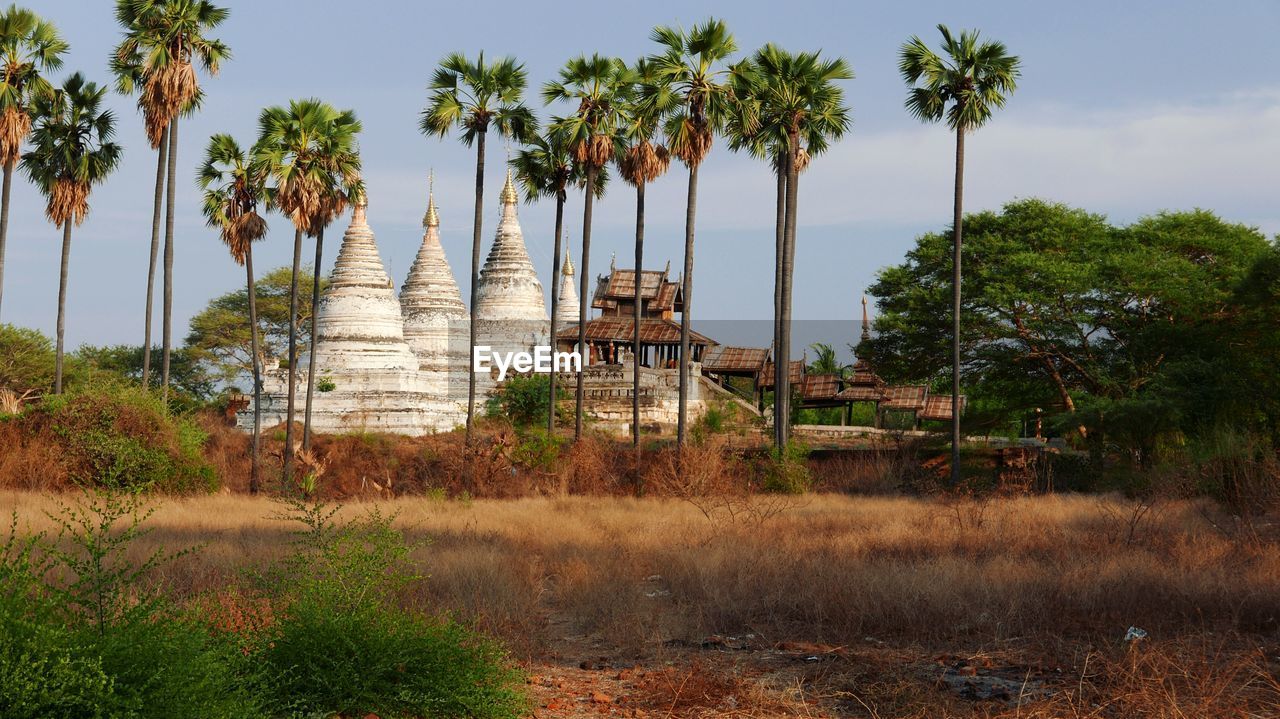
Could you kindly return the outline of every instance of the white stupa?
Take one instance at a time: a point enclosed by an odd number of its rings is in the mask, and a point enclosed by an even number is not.
[[[419,360],[405,339],[400,306],[378,252],[373,233],[366,221],[366,202],[357,202],[316,317],[316,384],[312,417],[312,429],[322,432],[373,430],[415,435],[453,428],[464,419],[463,406],[450,400],[419,371]],[[264,378],[264,420],[267,426],[284,421],[287,370],[277,369]],[[301,421],[307,380],[303,369],[300,374],[295,420]]]
[[[400,292],[400,306],[403,319],[405,339],[418,358],[420,369],[425,373],[434,391],[456,398],[465,398],[467,390],[467,357],[469,337],[469,316],[440,240],[439,219],[433,193],[429,193],[428,207],[423,220],[425,231],[419,251]]]
[[[579,296],[575,286],[575,271],[566,241],[565,258],[562,264],[557,301],[557,332],[568,325],[576,324],[580,308]]]
[[[513,322],[531,325],[548,321],[542,286],[527,252],[517,214],[518,197],[511,173],[509,169],[501,196],[502,213],[493,244],[480,272],[476,303],[471,316],[482,323]]]

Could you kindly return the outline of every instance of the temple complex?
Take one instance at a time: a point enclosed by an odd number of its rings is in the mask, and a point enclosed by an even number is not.
[[[517,215],[518,198],[510,171],[500,196],[500,220],[477,283],[475,312],[469,314],[441,242],[439,213],[433,191],[429,192],[422,239],[398,298],[380,257],[363,199],[355,207],[316,317],[316,373],[312,425],[318,432],[381,431],[415,435],[451,430],[464,423],[471,368],[469,353],[470,322],[476,323],[477,344],[498,352],[530,352],[537,346],[552,344],[561,352],[577,347],[579,299],[575,268],[567,250],[554,288],[560,312],[552,334],[541,284],[528,253]],[[669,262],[662,271],[618,268],[612,261],[607,275],[597,276],[585,330],[585,409],[599,428],[621,432],[630,431],[637,285],[640,293],[640,402],[642,427],[648,432],[672,430],[677,420],[681,313],[685,312],[681,278],[671,279]],[[861,357],[853,366],[831,374],[810,374],[803,359],[790,363],[789,378],[800,408],[843,408],[842,418],[850,418],[853,403],[873,403],[876,426],[891,415],[898,425],[951,419],[950,396],[932,396],[924,386],[889,387]],[[698,332],[691,331],[691,379],[688,408],[691,420],[703,414],[712,402],[734,401],[760,416],[775,382],[771,348],[727,347]],[[267,427],[285,421],[289,372],[278,364],[263,376],[263,415]],[[497,371],[476,375],[478,412],[497,386]],[[305,360],[300,360],[295,417],[301,422],[308,379]],[[241,427],[252,426],[251,406],[237,413]],[[862,309],[862,339],[870,339],[865,297]]]

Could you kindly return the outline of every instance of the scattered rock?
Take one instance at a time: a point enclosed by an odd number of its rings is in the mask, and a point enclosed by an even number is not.
[[[614,700],[609,696],[600,692],[594,692],[591,696],[591,702],[595,704],[611,704]]]

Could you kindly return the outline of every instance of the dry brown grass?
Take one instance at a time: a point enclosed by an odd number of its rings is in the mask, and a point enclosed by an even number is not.
[[[899,498],[808,497],[755,522],[711,522],[697,506],[680,500],[576,497],[461,502],[409,497],[381,503],[405,528],[432,541],[417,557],[431,577],[424,590],[437,607],[455,609],[497,629],[513,625],[524,631],[543,620],[539,606],[585,630],[628,633],[638,648],[647,643],[738,631],[840,644],[871,636],[908,638],[915,642],[992,641],[1031,636],[1119,636],[1132,624],[1166,637],[1204,631],[1273,633],[1280,629],[1280,543],[1252,535],[1229,536],[1208,519],[1214,511],[1199,503],[1169,502],[1158,512],[1145,513],[1131,532],[1129,502],[1115,498],[1053,496],[997,500],[986,505]],[[279,555],[289,525],[272,518],[277,510],[270,500],[228,495],[164,500],[151,523],[157,529],[143,544],[177,546],[206,543],[202,552],[168,569],[168,577],[184,596],[224,583],[246,565],[263,564]],[[56,501],[45,496],[13,492],[0,496],[0,511],[17,510],[26,528],[49,529],[44,513]],[[362,511],[357,503],[343,508],[348,515]]]
[[[1208,504],[1169,501],[1152,510],[1116,497],[1044,496],[992,500],[879,498],[815,495],[746,521],[720,522],[690,500],[578,497],[459,501],[414,497],[378,502],[411,536],[431,540],[413,555],[427,576],[414,599],[500,636],[522,658],[561,656],[567,639],[652,663],[630,704],[663,716],[798,716],[836,707],[845,715],[875,717],[1269,717],[1280,705],[1276,680],[1280,606],[1280,531],[1225,531],[1231,524]],[[157,547],[203,546],[156,574],[179,599],[204,603],[219,621],[236,625],[263,619],[235,590],[247,568],[265,565],[286,553],[290,529],[272,500],[235,495],[164,499],[149,524],[156,530],[131,550],[141,559]],[[938,688],[936,653],[957,651],[1014,662],[1049,687],[1051,694],[1016,709],[1005,703],[963,701]],[[787,663],[789,674],[764,676],[759,668],[716,669],[699,663],[708,636],[745,637],[762,657],[822,655],[820,664]],[[0,496],[0,513],[18,512],[22,531],[48,530],[56,497],[13,491]],[[1120,639],[1130,625],[1147,629],[1153,640],[1128,649]],[[343,516],[356,516],[369,504],[344,506]]]

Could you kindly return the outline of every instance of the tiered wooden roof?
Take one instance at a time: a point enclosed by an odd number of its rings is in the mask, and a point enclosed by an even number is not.
[[[806,374],[799,385],[801,398],[806,401],[828,401],[835,400],[840,391],[841,379],[838,374]]]
[[[757,385],[762,388],[770,388],[774,386],[775,375],[774,362],[770,361],[765,363],[758,376]],[[794,360],[789,363],[789,380],[792,385],[798,386],[805,374],[805,362],[802,360]]]
[[[757,348],[722,346],[718,346],[708,350],[702,359],[702,368],[704,372],[723,374],[733,374],[753,376],[759,373],[768,362],[770,351],[766,348]]]
[[[587,321],[585,334],[587,342],[614,342],[626,343],[634,341],[634,319],[624,316],[603,316]],[[680,345],[680,323],[669,319],[659,318],[642,318],[640,332],[642,344],[653,345]],[[578,338],[578,324],[574,323],[565,326],[556,333],[557,341],[576,342]],[[692,345],[711,346],[718,344],[713,340],[691,329],[690,340]]]
[[[920,411],[924,410],[928,396],[928,388],[924,385],[909,385],[905,386],[891,386],[884,388],[884,400],[881,406],[882,409],[895,410]]]
[[[924,409],[920,411],[918,417],[923,420],[950,421],[952,417],[952,403],[950,395],[932,395],[927,397]],[[962,415],[966,404],[966,396],[960,395],[960,408]]]
[[[669,312],[683,312],[683,295],[680,291],[679,284],[668,279],[669,270],[645,270],[640,273],[641,293],[644,314],[654,316]],[[624,305],[629,307],[634,300],[636,284],[636,271],[629,269],[612,269],[609,275],[600,279],[592,300],[592,307],[601,310],[606,314],[614,312]]]
[[[853,385],[845,388],[837,395],[838,399],[850,402],[882,402],[885,398],[885,392],[882,387],[862,385]]]

